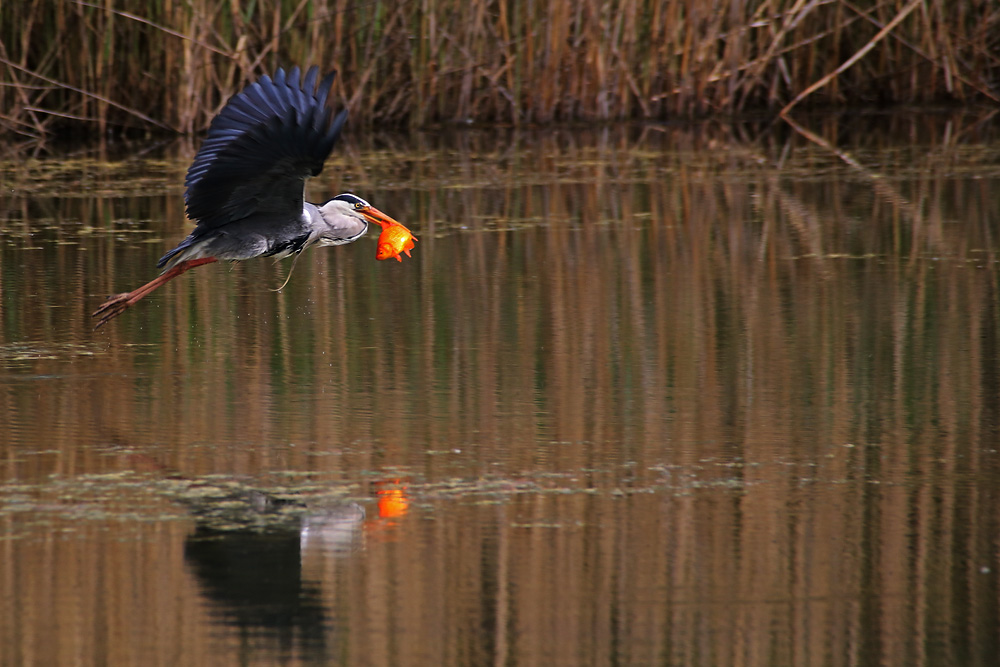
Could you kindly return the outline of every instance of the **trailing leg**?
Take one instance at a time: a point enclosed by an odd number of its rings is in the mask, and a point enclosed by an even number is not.
[[[94,329],[96,330],[119,315],[131,306],[170,280],[195,267],[218,261],[214,256],[181,262],[148,283],[130,292],[122,293],[111,297],[93,313],[91,317],[101,317]]]

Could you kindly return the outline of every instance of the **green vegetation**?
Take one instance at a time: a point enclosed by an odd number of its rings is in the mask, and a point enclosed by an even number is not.
[[[42,136],[61,126],[88,133],[131,129],[189,132],[202,129],[225,100],[246,82],[279,66],[314,64],[341,72],[336,93],[362,123],[415,124],[468,121],[524,123],[635,118],[659,119],[761,110],[780,112],[791,103],[829,106],[984,101],[1000,98],[1000,4],[990,0],[552,0],[545,2],[421,0],[27,0],[0,4],[0,125],[8,135]]]

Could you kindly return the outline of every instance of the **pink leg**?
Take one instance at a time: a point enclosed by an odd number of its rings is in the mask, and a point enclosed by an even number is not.
[[[94,329],[96,330],[119,315],[131,306],[170,280],[195,267],[217,261],[216,257],[210,257],[192,260],[182,261],[150,282],[130,292],[122,293],[111,297],[93,313],[92,317],[101,317]]]

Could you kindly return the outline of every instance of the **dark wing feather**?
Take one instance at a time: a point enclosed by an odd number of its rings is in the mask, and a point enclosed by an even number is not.
[[[316,88],[319,68],[311,67],[299,87],[300,72],[296,66],[288,75],[280,68],[273,78],[265,76],[233,97],[212,121],[206,138],[187,173],[185,198],[188,216],[198,222],[198,230],[206,231],[257,214],[272,214],[277,222],[298,218],[303,208],[304,183],[307,178],[319,174],[338,137],[346,117],[346,110],[334,116],[326,101],[336,73],[329,73]]]

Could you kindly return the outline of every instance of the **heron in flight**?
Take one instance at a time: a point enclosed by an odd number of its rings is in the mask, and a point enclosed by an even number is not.
[[[312,246],[342,245],[356,241],[366,233],[370,221],[383,227],[400,224],[354,194],[339,194],[320,206],[304,201],[305,179],[318,175],[337,140],[347,116],[346,109],[334,115],[326,103],[336,73],[330,73],[317,86],[318,68],[313,66],[301,81],[299,67],[287,73],[279,68],[273,78],[265,76],[231,98],[211,123],[206,138],[187,172],[185,197],[187,216],[196,222],[196,228],[176,247],[165,254],[156,265],[164,270],[157,278],[132,291],[112,296],[93,313],[99,328],[157,288],[191,268],[222,260],[244,260],[261,256],[286,257]]]

